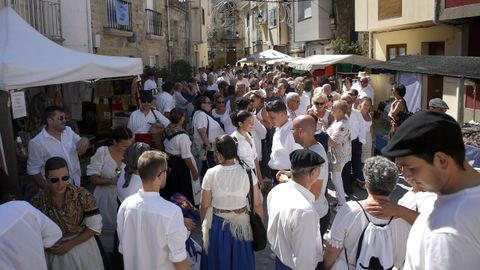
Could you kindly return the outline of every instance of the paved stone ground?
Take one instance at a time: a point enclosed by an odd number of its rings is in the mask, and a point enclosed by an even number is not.
[[[267,244],[266,250],[255,252],[256,262],[256,270],[269,270],[274,269],[274,256],[270,249],[270,245]],[[391,195],[391,201],[397,202],[406,192],[410,186],[401,178]],[[355,186],[354,189],[354,193],[351,199],[354,200],[364,200],[367,196],[367,192]],[[335,192],[332,185],[329,181],[328,188],[328,194],[327,198],[329,202],[334,201]],[[199,243],[201,243],[201,228],[197,227],[192,233],[192,237]],[[335,213],[331,208],[332,217],[330,222],[332,222],[334,217]],[[264,199],[264,207],[266,211],[266,204]]]

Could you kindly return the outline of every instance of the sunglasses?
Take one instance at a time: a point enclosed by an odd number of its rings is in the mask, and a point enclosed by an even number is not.
[[[218,99],[216,103],[219,104],[224,104],[226,102],[222,100],[223,101],[218,101]]]
[[[350,93],[347,95],[352,96],[359,96],[356,94]]]
[[[142,98],[141,103],[151,103],[152,102],[151,98],[150,100],[143,99]]]
[[[321,102],[314,102],[312,103],[316,106],[322,106],[326,104],[322,102]]]
[[[64,181],[68,181],[70,178],[70,177],[68,174],[67,176],[59,177],[52,178],[48,178],[48,180],[52,183],[56,183],[60,181],[60,180]]]

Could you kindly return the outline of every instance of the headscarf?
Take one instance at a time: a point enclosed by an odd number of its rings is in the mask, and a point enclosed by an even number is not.
[[[132,144],[127,148],[127,149],[124,154],[123,163],[126,165],[124,170],[125,172],[125,182],[123,186],[122,187],[124,188],[128,187],[133,173],[137,170],[137,164],[138,160],[142,153],[146,151],[150,150],[150,146],[147,144],[141,142],[137,142]]]

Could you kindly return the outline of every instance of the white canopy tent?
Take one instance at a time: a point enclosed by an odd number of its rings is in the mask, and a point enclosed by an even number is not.
[[[270,60],[282,60],[291,59],[292,57],[272,49],[267,50],[263,51],[262,52],[251,55],[247,57],[246,56],[246,60],[250,62],[263,63]]]
[[[298,70],[311,71],[309,72],[319,69],[323,69],[327,66],[335,64],[351,64],[355,65],[364,66],[380,62],[380,61],[366,57],[357,55],[315,55],[296,61],[294,61],[288,65]]]
[[[0,90],[18,89],[30,87],[65,83],[103,78],[108,78],[135,75],[143,73],[142,59],[137,58],[106,56],[97,55],[75,51],[59,45],[39,33],[26,22],[10,7],[5,7],[0,10]]]
[[[299,57],[292,58],[294,57],[286,59],[278,59],[266,61],[266,64],[269,65],[275,65],[286,64],[293,63],[293,62],[302,60],[305,58]]]

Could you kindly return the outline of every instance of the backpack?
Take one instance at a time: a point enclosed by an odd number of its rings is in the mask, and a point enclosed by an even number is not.
[[[365,211],[359,202],[357,202],[362,209],[363,212],[368,221],[367,225],[363,230],[358,242],[355,265],[356,269],[363,269],[382,270],[393,269],[394,264],[393,261],[393,249],[392,234],[389,225],[394,217],[391,217],[387,224],[375,224],[371,222]],[[346,249],[345,251],[345,257],[346,255]]]
[[[404,110],[402,112],[398,113],[396,122],[397,126],[399,126],[406,120],[411,116],[413,115],[413,113],[409,111],[405,100],[402,98],[403,101],[405,106]]]

